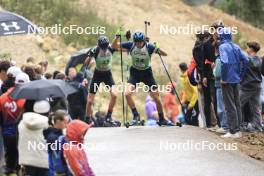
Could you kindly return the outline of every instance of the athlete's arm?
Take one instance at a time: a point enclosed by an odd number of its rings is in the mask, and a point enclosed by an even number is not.
[[[120,51],[121,47],[119,40],[119,37],[115,37],[112,43],[111,47],[116,50],[119,51]],[[122,51],[124,52],[126,52],[130,49],[126,49],[128,48],[123,45],[125,44],[122,44]]]
[[[167,56],[167,53],[164,51],[160,49],[159,49],[158,53],[159,52],[161,56]]]

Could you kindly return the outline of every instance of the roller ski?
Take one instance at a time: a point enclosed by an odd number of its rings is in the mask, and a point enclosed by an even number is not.
[[[144,120],[140,120],[140,118],[134,118],[130,123],[128,122],[125,123],[126,128],[129,128],[131,126],[144,126],[145,125],[145,121]]]
[[[122,124],[118,121],[116,121],[111,118],[106,118],[104,122],[104,125],[102,126],[107,127],[120,127],[121,125]]]
[[[177,126],[182,127],[182,124],[180,122],[176,122],[176,124],[175,124],[172,122],[168,120],[164,119],[160,121],[157,121],[157,124],[160,126]]]

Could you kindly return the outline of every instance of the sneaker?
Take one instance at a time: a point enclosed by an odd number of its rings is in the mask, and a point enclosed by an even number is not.
[[[226,134],[228,131],[223,128],[220,128],[216,130],[217,133]]]
[[[208,131],[216,132],[219,128],[217,125],[212,127],[207,128]]]
[[[242,136],[241,132],[237,132],[234,134],[232,134],[229,132],[227,133],[226,134],[221,136],[223,138],[238,138],[242,137]]]
[[[176,125],[172,122],[168,120],[164,119],[163,120],[156,123],[160,126],[174,126]]]

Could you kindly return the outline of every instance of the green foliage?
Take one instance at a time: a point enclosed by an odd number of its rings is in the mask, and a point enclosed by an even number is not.
[[[89,8],[85,10],[78,8],[77,0],[25,0],[21,1],[17,0],[0,0],[1,6],[10,11],[15,12],[31,20],[39,26],[46,27],[51,27],[57,24],[61,24],[62,27],[69,27],[70,25],[74,25],[82,27],[93,27],[92,29],[96,29],[96,27],[105,27],[105,31],[107,36],[112,37],[117,28],[117,27],[109,24],[104,20],[100,18]],[[75,32],[71,34],[61,34],[66,44],[73,44],[73,46],[80,48],[84,46],[88,46],[96,44],[97,39],[99,34],[97,34],[95,30],[94,34],[89,35],[85,34],[79,34]]]
[[[264,29],[264,1],[262,0],[253,0],[255,1],[249,0],[221,0],[221,1],[218,6],[218,8],[222,9],[224,11],[232,15],[234,15],[240,18],[245,21],[250,23],[257,27]]]

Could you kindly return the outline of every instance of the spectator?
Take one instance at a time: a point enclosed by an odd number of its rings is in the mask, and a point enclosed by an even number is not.
[[[11,67],[7,70],[7,78],[3,83],[1,89],[2,93],[4,93],[10,88],[15,86],[15,80],[16,76],[20,73],[22,73],[21,69],[19,67],[13,66]]]
[[[62,72],[59,71],[57,70],[53,72],[53,74],[52,78],[55,79],[57,74]]]
[[[9,61],[0,61],[0,88],[2,85],[4,80],[5,81],[7,78],[7,71],[11,65]]]
[[[60,72],[61,73],[56,74],[55,79],[59,79],[64,81],[66,78],[65,74]]]
[[[85,112],[87,100],[88,91],[87,90],[82,84],[84,78],[82,73],[77,73],[74,79],[72,76],[72,81],[68,82],[79,91],[76,92],[76,93],[70,95],[69,94],[67,98],[69,107],[69,113],[72,119],[79,119],[83,121],[84,121],[85,116]],[[71,72],[71,67],[69,74],[70,76]]]
[[[48,72],[44,74],[45,79],[50,80],[51,80],[53,75],[50,73]]]
[[[16,173],[16,172],[18,168],[18,155],[17,140],[18,136],[17,129],[17,122],[18,122],[21,115],[22,115],[25,102],[25,100],[23,99],[14,100],[10,95],[11,91],[12,93],[13,88],[10,88],[10,89],[0,97],[0,110],[2,125],[2,130],[4,142],[5,156],[6,163],[5,174],[11,174]],[[16,76],[15,81],[15,87],[21,84],[29,82],[29,78],[27,74],[24,73],[20,73]]]
[[[34,66],[25,66],[23,69],[23,70],[29,77],[31,82],[32,81],[37,80],[36,73],[33,67]]]
[[[247,45],[247,51],[249,62],[244,76],[241,82],[241,89],[240,96],[242,112],[242,123],[243,123],[246,115],[243,110],[246,103],[249,103],[250,109],[250,117],[248,117],[249,122],[251,126],[248,126],[246,130],[250,132],[262,131],[262,123],[261,112],[260,99],[261,91],[262,73],[264,73],[264,70],[261,70],[262,66],[262,62],[260,58],[257,56],[257,52],[261,49],[259,43],[252,41],[254,42],[248,42]]]
[[[219,42],[216,47],[216,58],[214,71],[215,81],[216,94],[217,106],[217,114],[219,118],[220,122],[220,127],[222,128],[217,129],[217,131],[215,132],[222,133],[227,133],[229,129],[227,122],[227,119],[225,110],[223,97],[221,85],[221,63],[219,53]]]
[[[35,149],[27,147],[31,144],[33,145],[35,144],[40,145],[38,144],[47,145],[43,135],[43,130],[48,128],[48,117],[41,115],[49,112],[50,104],[45,100],[35,102],[34,107],[34,112],[28,112],[23,114],[23,117],[18,126],[19,136],[19,142],[18,146],[19,150],[19,164],[23,167],[25,171],[25,175],[30,176],[37,176],[35,175],[47,176],[49,175],[48,164],[48,154],[46,150],[38,147]]]
[[[149,94],[146,99],[145,107],[145,111],[147,116],[147,124],[145,125],[149,126],[153,126],[157,125],[158,113],[155,102],[151,97]]]
[[[164,96],[163,101],[163,105],[165,113],[168,119],[174,123],[178,122],[177,115],[178,117],[179,113],[178,104],[176,100],[176,96],[172,88],[172,86],[170,82],[166,87],[167,89],[167,91]],[[176,87],[176,85],[174,82],[174,87]]]
[[[199,126],[198,125],[198,117],[199,113],[198,102],[198,91],[196,86],[191,85],[187,73],[188,68],[186,63],[181,63],[179,66],[181,73],[182,71],[181,77],[181,81],[183,85],[184,98],[182,104],[183,104],[183,108],[182,110],[185,117],[185,122],[189,125]]]
[[[229,132],[221,137],[228,138],[237,138],[241,137],[240,127],[241,121],[241,107],[239,93],[240,86],[239,85],[240,81],[244,74],[246,65],[248,64],[248,60],[238,45],[234,44],[232,41],[232,37],[230,28],[222,28],[219,32],[220,39],[221,43],[219,49],[220,58],[221,62],[221,80],[223,95],[224,102],[229,128]]]
[[[92,170],[89,165],[86,153],[85,152],[83,147],[80,148],[80,146],[83,146],[84,140],[85,135],[91,126],[79,120],[72,120],[68,125],[66,131],[66,137],[65,139],[70,143],[65,143],[64,148],[63,154],[67,164],[68,164],[68,168],[69,168],[73,175],[84,176],[94,176],[94,174]]]
[[[56,111],[58,112],[56,112],[51,114],[50,117],[51,122],[52,126],[45,130],[44,131],[44,136],[48,144],[48,151],[49,171],[49,176],[53,176],[57,174],[62,174],[68,171],[67,166],[63,157],[62,153],[60,153],[60,150],[63,150],[59,148],[53,149],[55,148],[51,148],[51,145],[56,143],[60,136],[63,136],[63,130],[66,128],[68,119],[65,113]],[[64,162],[59,163],[59,159],[62,159]],[[61,154],[60,156],[58,155]]]

